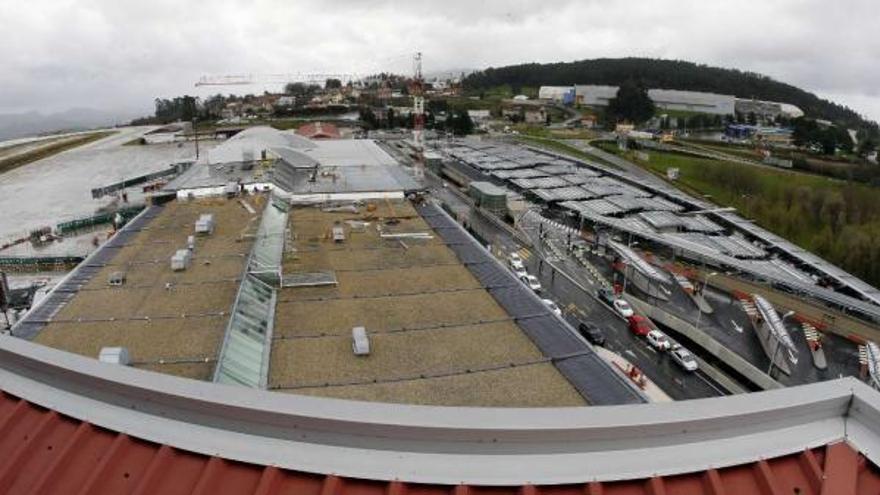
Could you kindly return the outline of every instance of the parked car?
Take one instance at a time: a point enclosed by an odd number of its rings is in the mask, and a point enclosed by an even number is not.
[[[520,276],[520,280],[527,286],[535,292],[539,292],[542,290],[542,286],[536,277],[532,275],[527,274],[523,276]]]
[[[674,345],[671,351],[670,355],[675,362],[685,370],[692,372],[698,370],[698,364],[693,354],[685,348],[680,345]]]
[[[579,321],[577,327],[580,334],[591,343],[599,346],[603,346],[605,342],[605,335],[597,326],[589,322]]]
[[[632,315],[628,320],[628,326],[632,333],[638,336],[645,336],[651,331],[651,327],[649,326],[647,318],[639,315]]]
[[[660,351],[665,351],[670,349],[671,344],[668,338],[665,334],[658,330],[652,330],[647,333],[646,338],[647,341],[651,346]]]
[[[523,261],[518,253],[511,253],[508,258],[508,263],[511,268],[514,272],[525,270]]]
[[[548,308],[552,312],[556,315],[558,316],[562,316],[562,311],[555,302],[549,299],[542,299],[542,301]]]
[[[598,290],[598,294],[599,299],[609,305],[613,305],[613,303],[616,298],[613,291],[607,287],[603,287]]]
[[[628,318],[634,315],[634,311],[630,305],[626,300],[622,299],[615,299],[612,305],[619,314],[625,318]]]

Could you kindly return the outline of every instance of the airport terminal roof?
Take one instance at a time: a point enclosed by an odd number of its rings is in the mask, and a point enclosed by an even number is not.
[[[173,202],[147,211],[152,218],[127,236],[124,243],[105,246],[68,276],[77,285],[67,285],[63,292],[70,296],[50,314],[30,313],[14,330],[15,334],[49,346],[96,358],[103,347],[126,347],[133,366],[191,378],[207,379],[211,376],[252,239],[265,198],[258,195],[242,198],[256,213],[251,213],[240,201],[216,198]],[[191,265],[183,271],[173,271],[169,259],[180,249],[187,249],[188,236],[193,235],[195,222],[202,214],[212,214],[215,223],[212,235],[196,236]],[[120,286],[109,285],[109,276],[115,273],[123,273],[126,281]],[[39,322],[40,328],[32,327]]]
[[[269,374],[269,389],[313,395],[377,401],[445,405],[577,405],[587,401],[605,402],[604,393],[629,389],[608,366],[594,360],[596,355],[564,328],[531,293],[449,220],[435,207],[417,210],[406,201],[375,203],[373,207],[333,208],[327,205],[295,206],[290,211],[290,229],[293,243],[284,262],[284,275],[327,273],[336,283],[319,286],[286,287],[279,290]],[[365,327],[370,343],[370,356],[356,356],[351,349],[353,327]],[[345,240],[333,240],[332,229],[341,228]],[[518,312],[505,305],[506,297],[516,301]]]
[[[236,198],[220,197],[174,201],[150,208],[92,256],[14,328],[15,335],[95,359],[103,347],[124,347],[129,352],[132,366],[187,377],[297,393],[380,401],[448,405],[546,406],[643,402],[644,397],[617,371],[607,364],[560,319],[436,205],[425,204],[416,209],[409,201],[380,199],[369,203],[323,201],[290,207],[283,198],[247,194]],[[215,226],[209,235],[196,235],[191,263],[182,271],[173,270],[170,258],[182,248],[186,252],[197,218],[212,213]],[[351,347],[353,327],[365,327],[371,343],[370,356],[355,356]],[[120,286],[109,284],[110,275],[122,273],[126,281]]]

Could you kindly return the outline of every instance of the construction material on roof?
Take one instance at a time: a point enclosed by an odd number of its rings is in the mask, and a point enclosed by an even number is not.
[[[289,273],[283,274],[281,285],[282,288],[306,287],[315,287],[337,285],[338,283],[335,273],[331,271],[324,271],[320,272],[309,272]]]

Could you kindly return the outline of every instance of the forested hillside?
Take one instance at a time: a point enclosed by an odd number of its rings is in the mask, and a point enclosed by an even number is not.
[[[595,84],[608,85],[619,85],[629,79],[637,79],[647,87],[655,88],[701,91],[734,95],[738,97],[783,102],[797,105],[810,117],[829,120],[850,128],[863,128],[877,125],[867,121],[852,109],[824,99],[804,90],[759,74],[697,64],[684,61],[641,58],[622,58],[618,59],[594,59],[565,63],[538,64],[534,63],[487,69],[470,75],[464,81],[464,88],[472,93],[507,84],[515,88],[549,85]]]

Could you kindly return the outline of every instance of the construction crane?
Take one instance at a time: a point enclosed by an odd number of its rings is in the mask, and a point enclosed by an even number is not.
[[[319,84],[323,85],[327,79],[338,79],[345,84],[349,82],[355,82],[362,79],[362,75],[350,73],[278,73],[274,74],[250,74],[228,75],[203,75],[195,84],[196,87],[209,86],[249,85],[256,84],[283,84],[299,82],[309,84]]]

